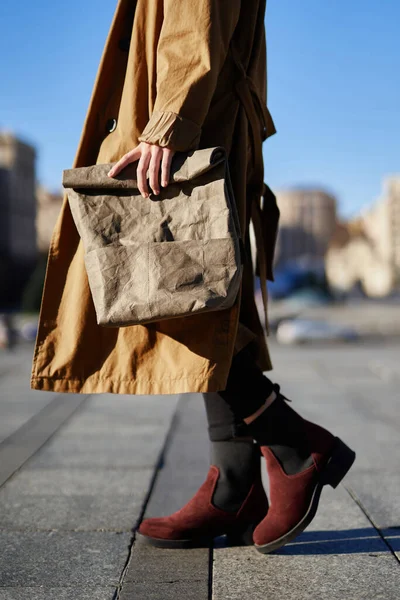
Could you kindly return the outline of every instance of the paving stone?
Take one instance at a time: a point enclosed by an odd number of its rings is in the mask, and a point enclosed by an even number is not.
[[[85,588],[117,585],[125,562],[131,535],[105,532],[75,532],[71,533],[43,532],[30,533],[24,532],[11,532],[1,531],[0,536],[0,559],[1,587],[41,587],[45,589],[55,587],[73,586],[75,589],[81,586]]]
[[[42,400],[49,402],[58,394],[54,393],[46,393],[36,390],[30,389],[30,372],[21,371],[19,368],[3,377],[0,377],[0,402],[6,400],[11,400],[15,398],[15,402],[17,403],[29,401],[41,403],[39,402]]]
[[[0,397],[0,442],[4,440],[11,435],[48,404],[54,397],[54,395],[31,399],[27,398],[25,393],[23,397],[13,394],[5,400]]]
[[[321,495],[318,512],[308,528],[302,535],[306,535],[310,531],[332,531],[357,530],[364,529],[369,532],[368,536],[378,536],[378,534],[362,511],[352,498],[343,485],[340,485],[335,489],[329,486],[324,486]],[[346,477],[342,482],[346,484]]]
[[[76,429],[68,424],[58,432],[54,442],[61,443],[76,443],[79,438],[83,441],[88,440],[90,445],[104,440],[105,445],[111,444],[113,447],[120,444],[123,446],[129,446],[133,441],[139,437],[151,440],[155,434],[163,431],[165,436],[166,430],[166,421],[163,425],[150,423],[130,423],[122,425],[122,416],[119,424],[118,422],[118,428],[113,429],[113,423],[110,423],[108,431],[98,430],[94,427],[84,430]],[[90,418],[93,415],[89,414]]]
[[[165,427],[165,423],[170,421],[172,415],[163,415],[159,418],[148,419],[143,417],[134,416],[127,413],[112,413],[108,414],[91,410],[89,413],[75,416],[68,423],[61,433],[63,437],[68,437],[86,435],[94,437],[95,435],[99,436],[116,437],[131,436],[139,428],[143,426],[148,428],[157,427]]]
[[[194,579],[188,582],[176,581],[172,580],[168,582],[164,583],[149,581],[146,583],[129,583],[125,585],[119,600],[178,600],[182,599],[189,600],[208,600],[208,596],[207,575],[205,574],[201,581]],[[198,589],[200,585],[202,589]]]
[[[16,415],[5,417],[2,416],[0,407],[0,415],[1,419],[0,426],[0,443],[4,441],[8,437],[15,432],[18,428],[22,426],[26,421],[25,417]]]
[[[248,598],[252,587],[251,598],[257,600],[267,597],[271,600],[285,598],[296,600],[304,598],[315,598],[319,600],[337,600],[345,598],[352,600],[375,598],[390,600],[395,598],[394,592],[399,582],[397,562],[368,519],[341,484],[336,490],[326,486],[322,493],[318,512],[308,529],[292,542],[271,554],[263,556],[253,548],[228,548],[221,545],[214,550],[213,600]],[[377,583],[367,587],[365,582],[370,578],[371,569],[378,569]],[[364,595],[370,588],[372,596]]]
[[[213,600],[238,600],[244,598],[255,600],[304,600],[397,600],[400,581],[400,571],[396,559],[390,553],[357,553],[345,556],[341,554],[299,555],[289,556],[272,554],[263,556],[253,548],[230,548],[214,552]]]
[[[162,464],[157,476],[151,497],[146,509],[145,518],[170,514],[182,506],[193,494],[204,480],[209,464],[209,451],[203,399],[200,394],[190,394],[182,397],[172,437]],[[134,598],[138,600],[164,600],[186,598],[196,600],[208,600],[209,552],[207,548],[176,550],[159,549],[146,545],[141,541],[136,541],[133,547],[121,594],[120,600],[130,600]]]
[[[354,414],[349,411],[344,412],[345,418],[339,415],[332,417],[328,414],[317,416],[315,411],[301,411],[307,418],[311,418],[337,435],[356,452],[356,460],[350,473],[354,473],[356,469],[368,469],[397,470],[399,445],[396,429],[370,417],[360,414],[355,418]]]
[[[84,468],[50,468],[36,469],[27,467],[22,471],[17,473],[0,489],[0,496],[5,493],[16,496],[48,496],[61,495],[65,496],[82,495],[107,496],[130,495],[143,488],[147,488],[153,473],[152,469],[99,468],[94,469]]]
[[[32,410],[32,407],[42,407],[52,401],[57,394],[55,393],[47,393],[31,390],[27,393],[23,393],[19,394],[15,393],[9,396],[2,393],[0,397],[0,409],[4,415],[9,410],[16,409],[19,411],[27,411]],[[1,380],[0,378],[0,389],[2,389]],[[32,391],[32,394],[29,392]]]
[[[38,587],[27,587],[29,588],[14,587],[0,588],[0,600],[111,600],[113,599],[116,588],[111,586],[107,588],[102,587],[90,588],[83,586],[81,588],[69,587],[49,587],[45,589]]]
[[[197,583],[201,581],[208,583],[208,565],[204,558],[204,554],[205,550],[200,548],[188,549],[184,551],[185,556],[184,560],[176,560],[177,554],[184,554],[179,551],[173,551],[166,549],[156,549],[157,554],[154,553],[154,548],[140,541],[136,541],[134,548],[138,552],[133,552],[129,567],[125,577],[123,587],[129,583],[135,583],[148,584],[152,582],[161,583],[171,583],[179,581]],[[154,561],[155,555],[158,559],[155,565]]]
[[[353,490],[363,506],[372,518],[375,525],[381,529],[400,527],[400,500],[399,496],[400,484],[400,474],[397,466],[396,470],[382,469],[378,470],[372,469],[356,469],[353,473],[349,473],[348,482],[349,487]]]
[[[158,395],[133,395],[111,394],[98,394],[91,397],[87,407],[94,408],[100,412],[126,414],[127,411],[138,416],[138,418],[146,418],[151,417],[157,420],[161,415],[169,413],[174,410],[179,399],[179,395],[174,394]]]
[[[27,462],[62,426],[77,409],[84,404],[88,396],[76,394],[69,398],[69,402],[65,402],[61,395],[56,396],[48,405],[29,420],[11,436],[10,435],[0,447],[0,487],[13,475],[24,466]]]
[[[153,469],[140,470],[112,469],[32,469],[21,471],[0,490],[0,529],[19,530],[107,530],[130,531],[139,517],[153,476]]]
[[[179,412],[177,426],[174,432],[172,441],[168,449],[165,463],[158,473],[154,489],[146,510],[146,518],[156,516],[165,516],[178,509],[189,500],[203,482],[207,473],[210,463],[210,454],[204,402],[200,394],[190,394],[182,402],[182,407]]]
[[[96,600],[111,600],[125,565],[132,536],[131,532],[141,512],[178,399],[176,395],[147,397],[108,395],[97,395],[91,397],[62,427],[0,490],[0,599],[21,600],[78,598]],[[18,426],[57,395],[26,391],[29,379],[21,382],[24,373],[30,374],[25,359],[23,372],[18,368],[18,379],[14,374],[0,379],[0,418],[17,419]],[[6,436],[10,431],[9,427],[4,429]]]
[[[175,410],[179,395],[130,396],[105,394],[106,395],[93,395],[88,401],[87,406],[77,418],[72,418],[68,426],[67,431],[75,430],[81,423],[89,425],[92,417],[101,425],[104,420],[108,420],[112,423],[122,423],[126,422],[129,426],[143,424],[156,425],[165,424],[165,421],[171,418]]]
[[[139,518],[146,495],[146,490],[139,497],[125,496],[98,498],[91,496],[74,496],[64,497],[58,496],[30,497],[20,502],[2,497],[2,506],[0,514],[0,528],[10,530],[38,531],[43,530],[72,531],[130,531]]]
[[[130,436],[135,437],[141,432],[145,435],[151,435],[156,427],[166,428],[175,410],[178,396],[167,395],[162,402],[159,396],[146,397],[124,396],[120,399],[117,395],[96,395],[89,398],[81,409],[74,414],[57,434],[58,439],[69,438],[79,436],[92,439],[96,437],[104,439],[105,445],[114,438]],[[1,415],[1,402],[0,404],[0,417]]]
[[[152,426],[143,426],[132,428],[131,435],[123,436],[116,439],[112,434],[109,438],[97,434],[81,436],[69,435],[65,431],[55,435],[29,462],[29,466],[34,468],[62,466],[75,467],[124,467],[128,468],[139,467],[151,467],[155,465],[166,434],[166,425],[162,427]]]
[[[159,420],[139,420],[135,417],[119,415],[109,415],[90,412],[84,415],[79,419],[70,422],[57,434],[61,440],[75,440],[79,438],[94,440],[104,440],[105,445],[110,444],[115,444],[115,441],[121,439],[121,443],[128,444],[142,433],[142,437],[148,435],[150,439],[156,430],[166,432],[172,418],[172,414],[166,416]],[[164,433],[161,437],[164,439]]]

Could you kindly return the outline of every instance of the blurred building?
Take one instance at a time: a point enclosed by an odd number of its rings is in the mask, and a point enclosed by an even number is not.
[[[34,148],[28,144],[17,139],[13,134],[6,132],[0,132],[0,209],[1,213],[0,228],[0,254],[12,257],[18,260],[30,260],[35,259],[37,251],[35,222],[36,214],[35,179],[35,159],[36,153]]]
[[[390,265],[396,280],[400,281],[400,176],[392,176],[385,179],[383,185],[383,193],[376,203],[362,215],[366,233],[372,241],[378,255],[386,262]]]
[[[55,194],[50,192],[40,184],[36,188],[37,208],[36,222],[37,242],[38,250],[42,253],[47,253],[48,251],[54,227],[62,206],[63,196],[60,194]]]
[[[322,190],[309,188],[311,189],[301,189],[283,190],[276,193],[277,201],[280,211],[280,225],[277,243],[276,264],[282,264],[290,260],[304,257],[323,260],[336,225],[336,198]]]
[[[351,222],[338,224],[326,256],[325,265],[327,279],[332,290],[340,294],[347,294],[358,288],[369,297],[384,297],[392,291],[394,283],[393,272],[388,263],[377,252],[373,241],[366,232],[365,224],[360,218]]]
[[[400,283],[400,176],[391,176],[384,181],[383,194],[373,206],[365,211],[358,217],[347,223],[338,225],[333,236],[326,258],[326,269],[328,280],[332,287],[338,291],[346,293],[359,284],[365,294],[372,297],[383,297],[389,295]]]
[[[52,193],[38,183],[36,190],[37,207],[36,220],[37,244],[39,255],[36,267],[23,293],[21,306],[24,311],[31,313],[39,311],[40,307],[45,276],[49,247],[55,223],[59,214],[62,203],[62,195]]]
[[[0,274],[2,286],[0,293],[0,303],[7,305],[13,305],[17,300],[19,294],[30,274],[37,258],[36,231],[35,159],[36,155],[35,148],[15,137],[12,133],[2,131],[0,135]]]

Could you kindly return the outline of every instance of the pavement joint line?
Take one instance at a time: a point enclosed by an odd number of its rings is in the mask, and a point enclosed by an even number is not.
[[[0,533],[28,533],[32,534],[39,533],[104,533],[126,534],[132,532],[132,528],[128,529],[107,529],[99,528],[88,529],[66,528],[46,528],[48,529],[28,528],[21,529],[19,528],[10,528],[0,527]],[[0,588],[1,591],[1,585]]]
[[[155,464],[154,470],[147,493],[145,498],[139,515],[134,526],[131,528],[132,535],[128,549],[128,554],[115,591],[112,600],[119,600],[123,587],[125,576],[128,570],[130,561],[132,556],[132,552],[135,545],[136,537],[136,531],[142,521],[148,504],[155,486],[160,470],[164,463],[165,456],[172,441],[173,435],[177,427],[179,419],[179,414],[181,406],[184,402],[184,396],[181,396],[178,401],[170,423],[168,431],[165,437],[163,445],[159,453],[158,458]]]
[[[214,554],[214,546],[213,542],[210,546],[209,551],[209,555],[208,576],[208,600],[213,600],[213,576]]]
[[[59,394],[18,429],[0,443],[0,488],[33,456],[88,399],[91,395],[71,395],[67,400],[64,394]]]
[[[400,559],[392,547],[390,543],[386,538],[379,527],[374,521],[374,519],[355,492],[350,486],[343,485],[347,492],[360,509],[364,514],[368,520],[388,549],[389,551],[394,557],[398,563],[400,563]]]

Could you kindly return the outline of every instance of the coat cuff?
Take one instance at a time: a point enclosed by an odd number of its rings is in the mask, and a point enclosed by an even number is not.
[[[139,141],[151,144],[156,144],[162,147],[168,147],[176,151],[185,151],[197,149],[199,144],[201,132],[201,127],[195,123],[173,112],[154,111],[151,117],[142,133],[139,137]]]

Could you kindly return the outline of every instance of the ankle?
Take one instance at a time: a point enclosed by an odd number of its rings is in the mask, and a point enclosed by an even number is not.
[[[276,400],[277,396],[277,394],[273,391],[262,406],[254,413],[248,417],[244,418],[244,422],[248,425],[251,423],[256,419]]]

